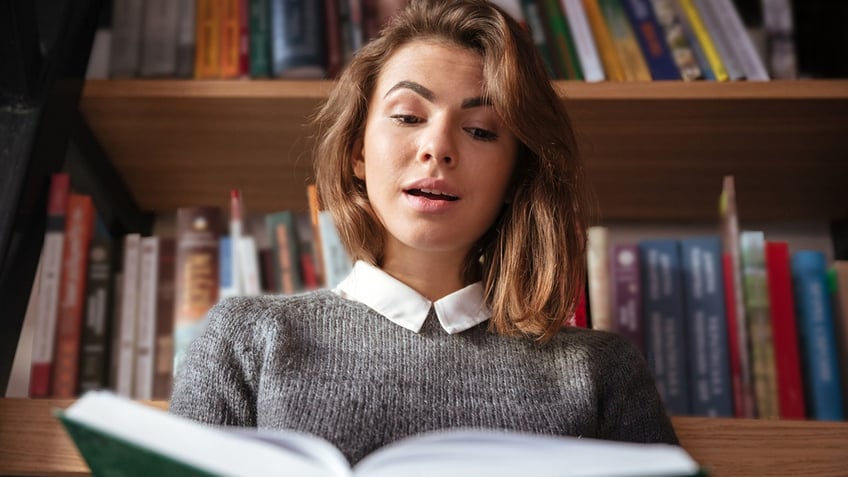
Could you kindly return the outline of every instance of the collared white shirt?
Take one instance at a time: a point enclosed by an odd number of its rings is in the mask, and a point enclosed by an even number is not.
[[[424,297],[413,289],[382,270],[363,261],[357,261],[349,275],[333,291],[345,298],[360,302],[384,316],[391,321],[418,334],[423,325],[431,307],[435,307],[436,314],[443,329],[450,334],[460,333],[491,318],[491,311],[484,301],[482,282],[476,282],[433,302]]]

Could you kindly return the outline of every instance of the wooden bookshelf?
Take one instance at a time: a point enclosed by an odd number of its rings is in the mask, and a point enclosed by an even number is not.
[[[745,419],[674,417],[672,420],[682,446],[703,466],[710,471],[710,477],[812,476],[821,477],[844,476],[848,467],[848,453],[845,448],[848,437],[848,422],[776,421]],[[0,399],[0,475],[77,476],[88,475],[88,469],[58,421],[51,415],[54,409],[67,407],[73,401],[67,400],[17,399]],[[149,402],[149,404],[163,409],[167,409],[167,401]]]
[[[800,80],[745,83],[684,82],[602,83],[555,82],[555,86],[569,106],[591,184],[596,192],[604,220],[698,221],[715,220],[722,175],[735,174],[741,216],[747,220],[833,219],[848,213],[848,80]],[[253,211],[306,208],[305,185],[312,177],[308,118],[333,86],[329,81],[263,81],[95,80],[86,83],[81,109],[97,137],[143,210],[168,213],[185,204],[226,204],[228,190],[237,186],[244,191],[247,205]]]

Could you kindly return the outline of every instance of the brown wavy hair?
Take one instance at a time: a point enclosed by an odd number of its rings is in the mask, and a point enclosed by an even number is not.
[[[458,45],[478,53],[483,61],[484,94],[519,141],[518,155],[508,204],[466,258],[463,274],[467,284],[482,278],[486,301],[493,313],[489,329],[501,335],[526,335],[546,342],[574,312],[585,278],[585,233],[587,217],[583,172],[570,122],[563,103],[552,86],[541,59],[527,31],[501,9],[485,0],[413,0],[388,23],[378,37],[360,49],[347,67],[312,122],[316,132],[314,157],[317,186],[322,206],[331,212],[342,240],[352,258],[380,266],[385,231],[369,203],[364,183],[354,176],[351,157],[355,142],[363,137],[369,102],[383,66],[401,46],[414,41],[434,40]]]

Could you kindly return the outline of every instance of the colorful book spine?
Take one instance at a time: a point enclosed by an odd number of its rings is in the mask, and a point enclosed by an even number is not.
[[[194,78],[199,79],[214,79],[220,77],[221,39],[221,6],[219,0],[196,0],[195,51]]]
[[[681,80],[680,72],[663,37],[663,31],[654,14],[652,6],[649,0],[621,0],[624,8],[651,74],[653,80]]]
[[[725,30],[724,26],[715,11],[716,4],[714,0],[693,0],[705,28],[710,37],[717,52],[728,74],[729,80],[738,80],[745,79],[745,74],[737,57],[735,46]]]
[[[324,22],[323,2],[314,0],[270,0],[271,63],[272,73],[274,77],[297,78],[324,78],[326,73]]]
[[[241,9],[240,4],[241,0],[220,0],[220,36],[219,51],[220,55],[219,64],[219,76],[222,78],[235,78],[239,76],[241,72],[240,58],[241,52]]]
[[[558,79],[558,72],[555,66],[554,51],[553,46],[549,42],[545,34],[545,23],[544,14],[535,0],[521,0],[521,4],[523,15],[526,20],[527,26],[534,44],[542,59],[549,76],[553,79]]]
[[[559,0],[540,0],[541,8],[545,22],[545,29],[554,52],[554,62],[562,79],[583,81],[583,74],[571,32],[560,5]]]
[[[561,0],[561,6],[569,26],[583,73],[584,78],[586,82],[597,82],[602,81],[606,78],[602,63],[593,38],[590,25],[583,4],[581,0]]]
[[[612,313],[615,330],[630,341],[645,355],[644,321],[642,311],[642,288],[640,278],[640,266],[638,246],[634,244],[613,244],[610,251],[610,274],[612,297]]]
[[[678,68],[681,78],[686,81],[690,81],[705,78],[697,57],[693,49],[682,22],[673,4],[673,0],[652,0],[654,13],[672,57]]]
[[[626,79],[623,65],[614,44],[612,34],[603,16],[598,0],[582,0],[585,12],[591,27],[593,35],[607,78],[612,81],[625,81]]]
[[[270,237],[274,259],[274,288],[277,292],[285,294],[293,294],[302,290],[303,286],[299,270],[300,255],[298,249],[298,239],[296,233],[294,214],[290,211],[281,211],[266,215],[266,226]]]
[[[752,368],[752,375],[758,418],[775,419],[780,417],[777,389],[773,339],[765,257],[765,240],[764,233],[760,231],[743,231],[740,236],[740,252],[747,324],[749,333],[749,346]]]
[[[39,277],[39,291],[37,300],[35,328],[33,339],[29,394],[31,398],[51,396],[55,345],[56,325],[58,318],[60,289],[64,243],[66,213],[70,191],[70,176],[66,173],[52,174],[49,192],[46,230],[40,260],[42,268]]]
[[[827,289],[826,262],[823,252],[803,250],[793,254],[791,265],[799,326],[799,333],[803,360],[808,417],[819,420],[844,420],[844,415],[842,392],[838,364],[838,357],[832,308]]]
[[[713,71],[709,60],[704,49],[701,44],[700,40],[693,27],[686,12],[678,0],[654,0],[657,1],[667,1],[673,9],[682,31],[691,49],[691,51],[705,80],[716,81],[717,77]]]
[[[250,42],[249,46],[250,60],[250,76],[254,78],[266,78],[271,75],[270,60],[270,23],[269,0],[249,0],[249,34]]]
[[[750,401],[746,393],[747,389],[743,383],[736,313],[737,312],[734,282],[734,265],[731,255],[726,252],[722,252],[722,266],[727,326],[728,358],[732,385],[734,417],[740,418],[751,417],[747,415],[748,409],[753,409],[752,395]]]
[[[613,318],[611,311],[611,290],[609,244],[609,233],[607,227],[593,226],[587,230],[587,265],[589,296],[589,315],[591,319],[591,325],[593,329],[609,331],[614,331]]]
[[[692,413],[699,416],[718,417],[732,417],[734,412],[733,405],[733,393],[728,356],[727,325],[724,296],[720,238],[711,236],[685,238],[680,240],[684,296],[686,311],[686,329],[688,337],[689,376]]]
[[[657,388],[669,412],[674,415],[687,415],[691,413],[686,350],[686,329],[681,270],[681,261],[678,241],[669,239],[639,241],[640,261],[642,271],[643,295],[643,312],[646,324],[646,335],[647,361],[655,377]]]
[[[705,56],[716,81],[727,81],[729,78],[728,72],[705,25],[699,12],[692,0],[677,0],[680,9],[683,13],[683,18],[696,37],[697,41]]]
[[[173,337],[175,296],[175,262],[176,244],[174,239],[170,237],[161,237],[159,241],[158,274],[156,292],[156,310],[153,375],[152,399],[169,399],[171,394],[173,371],[174,341]]]
[[[223,219],[221,209],[213,206],[179,207],[177,214],[175,291],[174,356],[173,370],[178,370],[190,343],[198,336],[205,326],[205,315],[218,300],[219,284],[219,240],[223,227]]]
[[[790,254],[787,242],[775,242],[767,241],[765,250],[768,288],[771,314],[778,398],[781,419],[802,419],[806,417],[797,324],[790,266]]]
[[[85,320],[82,337],[83,343],[80,364],[80,380],[79,389],[81,394],[88,391],[106,388],[108,384],[108,369],[112,323],[113,285],[113,274],[115,258],[111,239],[97,237],[92,240],[88,257]]]
[[[78,394],[79,374],[86,282],[86,272],[89,248],[94,229],[94,207],[89,196],[78,194],[71,194],[68,203],[65,233],[58,319],[56,328],[55,359],[53,370],[53,398],[75,398]]]
[[[626,80],[631,81],[650,81],[652,78],[649,70],[625,11],[620,0],[598,0],[605,20],[609,27],[615,47],[622,64]]]
[[[832,266],[832,283],[831,296],[833,297],[834,307],[834,314],[837,342],[837,346],[839,353],[839,367],[841,371],[842,390],[843,400],[843,410],[848,415],[848,260],[835,260]]]

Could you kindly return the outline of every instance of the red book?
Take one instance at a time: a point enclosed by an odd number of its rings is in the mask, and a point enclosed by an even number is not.
[[[78,394],[79,368],[81,349],[88,255],[94,224],[94,208],[90,197],[85,195],[71,194],[69,198],[66,221],[58,318],[56,331],[55,354],[52,395],[57,398],[73,398]]]
[[[801,370],[797,325],[790,266],[790,256],[788,244],[784,242],[766,242],[766,264],[771,312],[773,341],[780,417],[784,419],[805,419],[804,391]]]
[[[732,256],[728,253],[722,253],[722,265],[728,338],[729,361],[733,395],[734,413],[737,418],[750,417],[746,415],[745,391],[741,368],[739,341],[737,330],[736,297],[733,274],[734,270]]]

